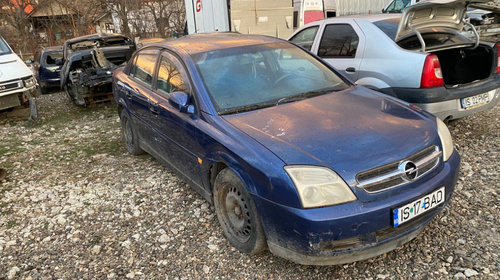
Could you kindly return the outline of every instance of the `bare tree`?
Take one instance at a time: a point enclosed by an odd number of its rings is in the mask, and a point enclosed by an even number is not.
[[[108,10],[117,15],[117,16],[121,21],[121,33],[122,33],[130,37],[132,36],[131,31],[129,25],[129,18],[128,16],[131,11],[139,9],[141,0],[100,0],[103,6],[104,4]]]
[[[28,0],[0,0],[1,10],[0,19],[7,24],[1,27],[0,34],[5,37],[16,51],[22,55],[25,52],[31,51],[32,47],[30,45],[34,37],[31,24],[28,15],[32,10],[33,6],[32,1]],[[44,0],[40,0],[39,2],[45,2]]]

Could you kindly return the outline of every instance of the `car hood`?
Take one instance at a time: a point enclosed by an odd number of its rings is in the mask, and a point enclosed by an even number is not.
[[[422,1],[414,5],[410,5],[404,9],[395,39],[397,41],[400,39],[413,32],[412,28],[418,31],[423,29],[432,28],[451,28],[460,31],[462,30],[464,23],[464,16],[466,12],[467,5],[472,2],[477,3],[482,3],[487,1],[477,0],[472,1],[456,0],[429,0],[427,1]]]
[[[16,54],[12,53],[13,54],[0,55],[0,81],[6,81],[23,78],[34,75],[29,68],[25,64]]]
[[[286,104],[244,113],[222,116],[225,120],[263,145],[284,161],[285,164],[302,164],[326,166],[336,171],[350,184],[355,184],[355,175],[362,171],[403,159],[439,140],[434,123],[409,107],[375,93],[365,88],[357,86],[341,92],[337,92]]]

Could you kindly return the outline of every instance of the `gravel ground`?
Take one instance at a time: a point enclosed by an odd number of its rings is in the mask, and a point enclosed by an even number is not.
[[[398,249],[374,259],[341,266],[319,267],[297,265],[267,253],[256,256],[245,255],[232,248],[223,236],[214,213],[213,207],[154,159],[147,155],[136,157],[127,154],[121,139],[119,120],[113,104],[102,104],[90,109],[74,107],[61,92],[39,97],[40,119],[35,123],[26,122],[27,110],[0,113],[0,165],[9,171],[6,180],[0,184],[0,279],[307,279],[443,279],[500,279],[500,198],[498,189],[500,180],[500,106],[479,115],[452,122],[449,126],[462,159],[461,173],[454,198],[442,213],[434,219],[416,239]]]

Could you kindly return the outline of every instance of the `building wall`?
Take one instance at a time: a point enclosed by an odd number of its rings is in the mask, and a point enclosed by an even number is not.
[[[231,0],[229,10],[231,25],[231,30],[246,34],[259,34],[273,36],[281,38],[287,38],[293,31],[293,10],[292,1],[288,0],[275,0],[271,1],[267,0]]]

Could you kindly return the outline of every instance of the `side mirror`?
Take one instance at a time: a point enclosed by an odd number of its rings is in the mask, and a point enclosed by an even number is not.
[[[55,64],[58,66],[62,66],[63,64],[63,59],[62,58],[58,58],[55,60]]]
[[[169,99],[169,103],[176,108],[182,113],[190,114],[194,114],[194,106],[191,104],[189,104],[189,96],[187,93],[183,92],[174,92],[170,95]]]

